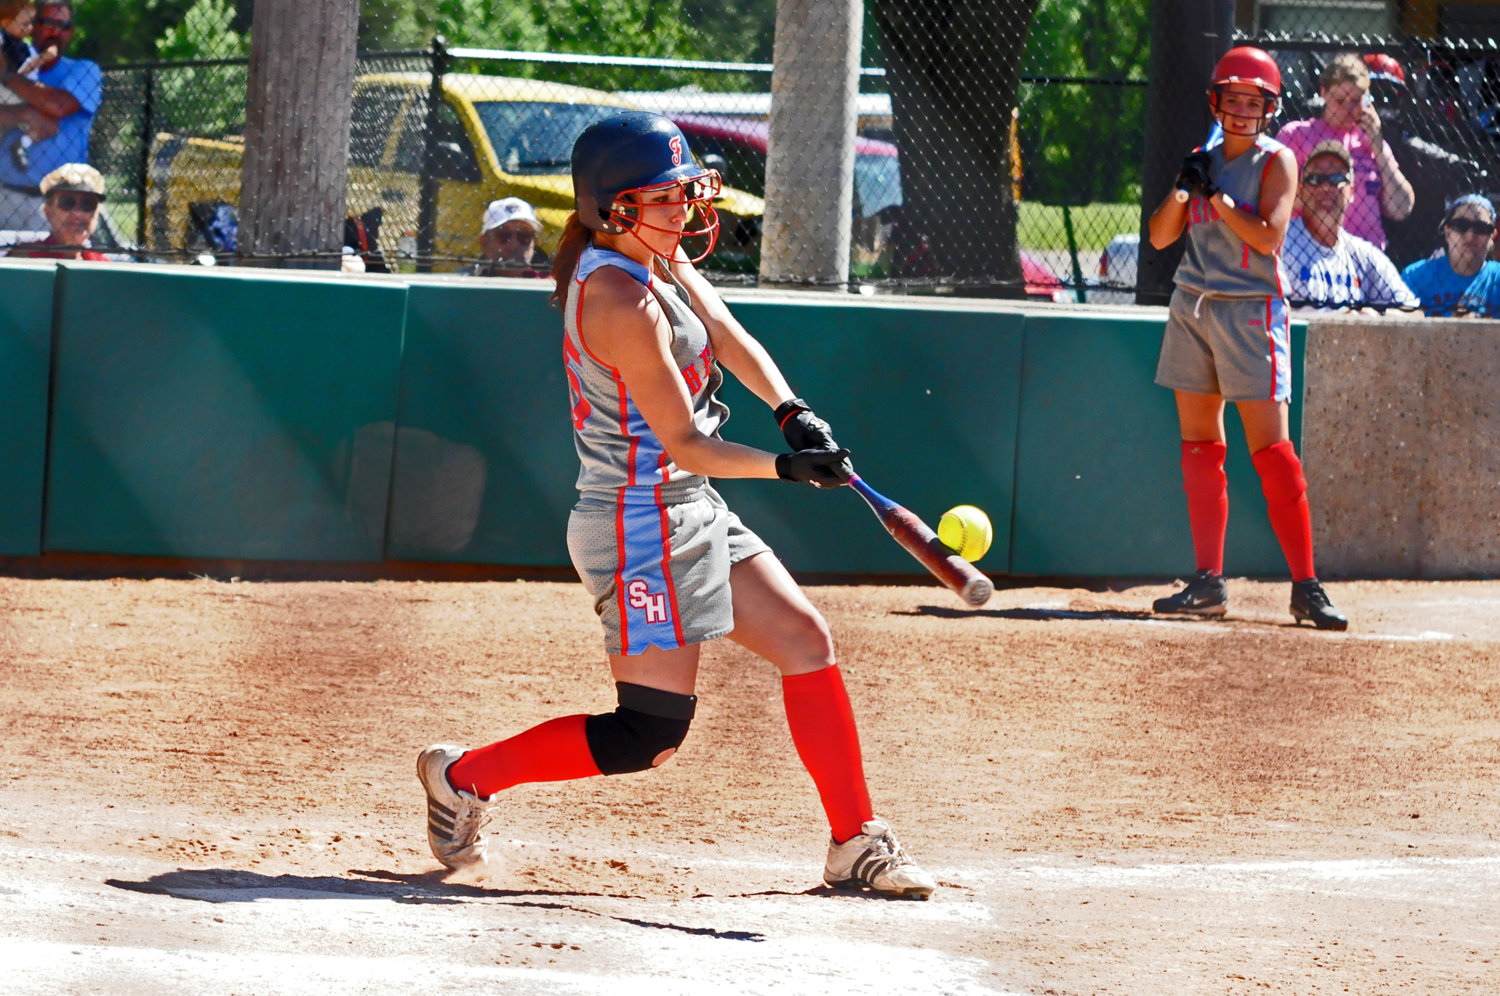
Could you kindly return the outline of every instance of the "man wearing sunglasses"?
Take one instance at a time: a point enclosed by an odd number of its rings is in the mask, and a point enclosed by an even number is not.
[[[1500,313],[1500,264],[1487,259],[1494,244],[1496,212],[1491,200],[1479,194],[1469,194],[1451,202],[1445,214],[1442,230],[1446,250],[1441,254],[1412,264],[1401,273],[1407,284],[1420,298],[1427,315],[1440,317],[1465,316],[1493,317]]]
[[[530,204],[516,196],[493,201],[485,212],[481,226],[480,247],[483,260],[468,270],[471,275],[507,277],[541,277],[546,275],[548,259],[545,253],[536,246],[536,238],[543,227]]]
[[[1312,148],[1301,171],[1297,196],[1302,213],[1289,224],[1281,252],[1291,285],[1289,295],[1292,304],[1298,307],[1358,309],[1363,306],[1396,306],[1413,309],[1419,306],[1418,298],[1403,282],[1395,266],[1379,248],[1342,228],[1345,216],[1354,198],[1352,157],[1341,141],[1326,141]]]
[[[45,239],[16,246],[8,255],[15,257],[107,261],[108,257],[87,247],[98,223],[99,209],[104,197],[103,175],[87,164],[65,164],[43,178],[40,185],[44,198],[43,211],[49,227],[49,234]]]
[[[41,2],[32,28],[32,46],[44,57],[35,80],[14,73],[0,76],[0,81],[26,103],[14,105],[13,114],[0,113],[0,148],[9,149],[19,137],[18,125],[27,124],[35,141],[22,163],[9,155],[0,155],[0,229],[36,230],[43,223],[41,180],[63,165],[89,162],[89,138],[93,120],[102,100],[102,72],[95,62],[69,58],[64,54],[74,35],[73,11],[70,3]]]

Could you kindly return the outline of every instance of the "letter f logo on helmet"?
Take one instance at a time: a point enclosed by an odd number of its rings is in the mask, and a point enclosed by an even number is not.
[[[669,139],[669,148],[671,152],[671,161],[674,166],[680,166],[682,162],[682,142],[680,137],[674,136]]]

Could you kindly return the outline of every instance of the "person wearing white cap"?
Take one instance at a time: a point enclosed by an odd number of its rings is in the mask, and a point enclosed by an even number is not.
[[[78,163],[67,163],[55,169],[42,178],[39,186],[43,197],[42,212],[49,226],[49,235],[43,240],[16,245],[7,255],[14,257],[73,259],[107,261],[108,257],[87,247],[98,223],[100,206],[105,196],[104,180],[99,171],[90,165]]]
[[[549,259],[536,245],[536,238],[542,226],[531,205],[518,197],[508,197],[492,202],[486,209],[481,226],[480,243],[483,260],[469,269],[469,274],[481,276],[544,277]]]

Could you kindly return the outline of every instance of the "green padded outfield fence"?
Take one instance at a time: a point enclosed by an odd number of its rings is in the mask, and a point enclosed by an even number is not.
[[[0,481],[0,555],[35,556],[42,550],[42,511],[47,439],[48,393],[54,278],[53,265],[16,263],[0,267]]]
[[[566,567],[565,529],[577,466],[571,442],[558,320],[544,281],[359,278],[281,271],[210,271],[72,263],[49,265],[0,265],[0,350],[7,487],[0,501],[0,553],[56,552],[262,560],[443,562],[531,567]],[[979,566],[995,575],[1168,576],[1192,567],[1171,394],[1151,384],[1162,320],[1123,313],[1035,312],[983,302],[729,293],[733,311],[776,357],[794,388],[832,422],[867,481],[930,521],[956,503],[978,504],[996,524],[995,544]],[[854,495],[760,480],[721,482],[727,500],[795,571],[821,574],[920,574]],[[1281,574],[1284,568],[1237,425],[1231,415],[1229,568],[1239,574]],[[783,445],[766,407],[730,377],[728,438],[773,450]],[[1294,326],[1294,376],[1300,385],[1305,326]]]
[[[405,285],[247,272],[237,274],[99,264],[59,266],[55,316],[51,443],[44,548],[49,551],[211,558],[337,561],[382,559],[406,303]]]

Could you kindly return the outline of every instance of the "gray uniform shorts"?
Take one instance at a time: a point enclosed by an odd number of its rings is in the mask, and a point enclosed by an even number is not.
[[[1289,314],[1283,297],[1205,297],[1179,287],[1173,293],[1154,383],[1164,387],[1192,393],[1223,396],[1227,401],[1273,400],[1290,401],[1291,383]]]
[[[671,504],[624,504],[590,494],[582,495],[569,517],[568,542],[571,559],[585,587],[593,597],[603,627],[607,654],[636,655],[653,645],[668,650],[728,635],[734,628],[730,575],[731,565],[771,549],[741,522],[712,487],[706,487],[686,500]]]

